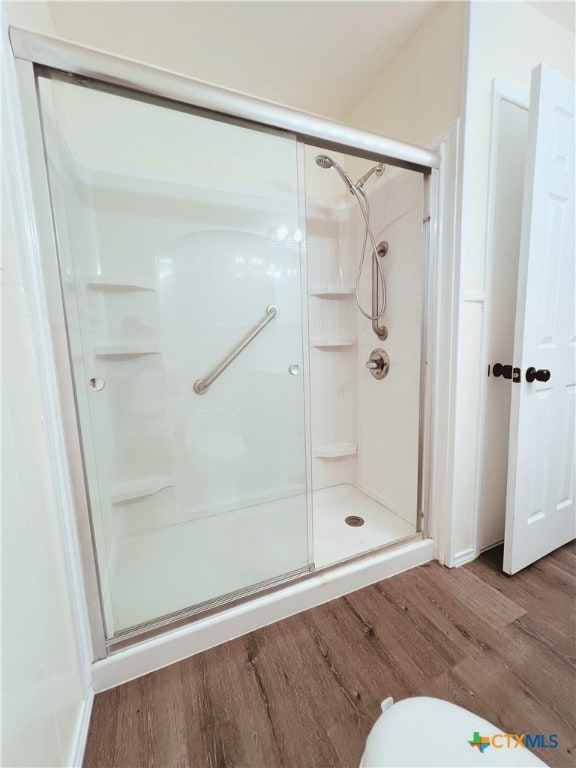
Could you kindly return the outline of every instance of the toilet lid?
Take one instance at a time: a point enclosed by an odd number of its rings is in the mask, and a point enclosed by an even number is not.
[[[527,768],[546,765],[524,746],[513,746],[517,743],[511,736],[508,748],[506,735],[497,737],[505,731],[463,708],[449,702],[429,697],[416,697],[400,701],[384,711],[375,724],[368,738],[360,768],[384,768],[388,766],[399,768],[406,766],[433,768],[505,768],[512,766]],[[470,741],[478,742],[479,746],[471,745]],[[550,743],[548,733],[545,742]]]

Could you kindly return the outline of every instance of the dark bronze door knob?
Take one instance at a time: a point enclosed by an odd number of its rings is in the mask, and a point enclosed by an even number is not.
[[[504,378],[508,379],[512,379],[512,375],[513,373],[512,369],[512,365],[504,365],[500,363],[493,364],[492,370],[493,376],[498,377],[502,376]]]
[[[526,372],[526,378],[527,382],[531,383],[536,380],[542,382],[546,382],[550,379],[551,375],[549,370],[545,369],[537,369],[533,367],[529,367]]]

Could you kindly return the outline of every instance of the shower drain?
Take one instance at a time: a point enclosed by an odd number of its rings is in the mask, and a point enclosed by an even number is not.
[[[364,525],[364,519],[359,516],[354,515],[345,517],[345,523],[350,526],[355,527],[359,527]]]

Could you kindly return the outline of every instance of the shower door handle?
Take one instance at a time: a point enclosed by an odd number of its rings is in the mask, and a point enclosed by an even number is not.
[[[265,316],[233,349],[206,377],[199,379],[194,383],[193,388],[196,393],[201,395],[205,393],[213,383],[236,358],[251,342],[278,314],[278,308],[274,305],[268,305]]]

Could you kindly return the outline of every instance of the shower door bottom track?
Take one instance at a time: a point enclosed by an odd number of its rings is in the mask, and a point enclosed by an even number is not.
[[[167,614],[157,619],[118,631],[113,637],[107,640],[109,650],[115,649],[119,644],[135,638],[141,639],[144,633],[154,632],[168,627],[172,628],[175,623],[194,617],[205,617],[224,607],[229,607],[249,597],[261,594],[272,588],[276,588],[301,576],[307,575],[315,570],[315,566],[312,564],[279,576],[202,602],[184,609]]]
[[[224,608],[233,608],[251,599],[264,596],[274,592],[295,581],[302,581],[319,574],[328,573],[346,564],[366,559],[375,555],[395,550],[424,539],[423,533],[417,532],[384,545],[366,551],[337,563],[317,569],[314,564],[304,567],[267,581],[238,590],[161,617],[152,621],[140,624],[118,632],[106,642],[107,649],[110,653],[124,649],[142,641],[153,638],[165,630],[174,630],[190,623],[190,620],[200,620],[216,614]]]

